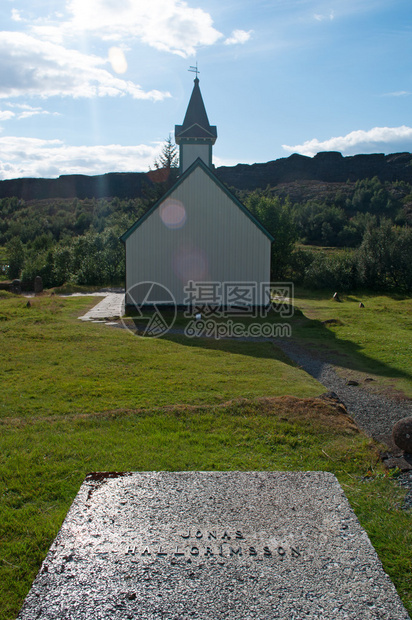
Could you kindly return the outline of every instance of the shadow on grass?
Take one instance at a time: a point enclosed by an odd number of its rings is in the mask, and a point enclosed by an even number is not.
[[[316,378],[322,367],[322,363],[331,363],[355,372],[369,373],[389,379],[399,379],[412,380],[412,374],[369,356],[362,352],[362,347],[355,342],[340,337],[330,329],[330,325],[336,325],[343,324],[338,320],[323,321],[309,318],[297,307],[293,317],[285,319],[273,314],[267,317],[254,319],[246,317],[236,319],[247,328],[253,323],[290,326],[291,338],[280,337],[281,341],[293,344],[296,351],[301,348],[302,352],[312,357],[317,364],[313,364],[313,376]],[[265,340],[254,338],[225,338],[207,337],[196,335],[189,337],[184,335],[184,330],[189,321],[178,316],[171,330],[161,337],[187,347],[220,351],[236,355],[243,355],[259,358],[275,359],[290,366],[298,366],[276,344],[277,339],[269,337]],[[133,319],[136,330],[141,333],[145,326],[140,319]],[[217,324],[224,325],[225,319],[218,319]],[[319,299],[325,299],[325,293],[319,295]],[[356,297],[350,300],[357,301]]]
[[[292,341],[296,347],[301,347],[303,352],[313,357],[323,363],[331,363],[349,370],[373,374],[387,378],[412,380],[412,374],[371,357],[362,352],[362,347],[350,340],[339,337],[321,321],[307,318],[294,328]]]
[[[374,374],[387,379],[401,379],[411,382],[412,376],[408,351],[408,343],[411,333],[408,329],[412,296],[394,293],[379,293],[362,290],[351,295],[341,294],[341,304],[332,300],[332,296],[324,291],[310,291],[300,288],[296,293],[296,301],[302,311],[300,317],[296,317],[293,327],[293,339],[297,345],[305,348],[309,353],[325,362],[330,362],[352,371]]]
[[[193,336],[185,336],[185,329],[192,320],[185,318],[180,313],[174,321],[174,315],[167,311],[162,311],[162,319],[169,325],[173,324],[169,331],[160,336],[161,339],[176,343],[182,346],[192,348],[219,351],[235,355],[249,356],[255,358],[265,358],[281,362],[294,367],[298,366],[273,343],[273,339],[265,338],[237,338],[213,337],[207,336],[208,330],[199,329]],[[133,316],[133,311],[129,311],[126,316],[136,332],[137,336],[149,336],[147,326],[155,312],[146,310],[144,320],[140,317]],[[252,323],[263,323],[265,319],[244,317],[240,320],[246,331]],[[217,325],[224,326],[226,322],[223,318],[216,321]],[[272,320],[275,326],[277,321]],[[233,323],[237,319],[231,319]]]
[[[254,358],[261,358],[274,359],[291,366],[296,367],[297,365],[270,340],[260,342],[231,339],[218,339],[202,337],[196,338],[197,337],[190,338],[183,335],[173,334],[166,334],[163,338],[187,347],[219,351],[235,355],[250,356]]]

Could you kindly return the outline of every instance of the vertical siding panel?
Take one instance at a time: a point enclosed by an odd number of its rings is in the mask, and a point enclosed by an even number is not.
[[[183,303],[183,274],[198,274],[197,280],[216,281],[270,281],[270,241],[266,236],[212,179],[201,167],[197,167],[141,225],[126,239],[127,275],[127,289],[136,282],[151,281],[158,282],[169,288],[178,303]],[[168,228],[160,217],[165,204],[173,202],[184,207],[186,214],[186,221],[181,228]],[[202,265],[204,269],[195,269]]]

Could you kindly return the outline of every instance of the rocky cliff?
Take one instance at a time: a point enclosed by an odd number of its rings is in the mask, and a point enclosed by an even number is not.
[[[242,190],[252,190],[297,181],[318,181],[330,183],[339,183],[377,176],[382,181],[404,181],[412,183],[412,154],[407,152],[388,155],[380,154],[359,155],[344,157],[338,152],[321,152],[312,158],[296,154],[266,163],[240,164],[233,167],[219,167],[215,171],[219,179],[230,187]],[[140,197],[144,189],[153,185],[153,179],[146,173],[111,173],[95,176],[75,175],[65,175],[55,179],[44,179],[26,178],[0,181],[0,198],[15,196],[25,200],[59,198],[96,198],[117,196],[121,198]]]
[[[15,196],[26,201],[31,200],[62,198],[96,198],[117,196],[122,199],[141,196],[144,188],[153,184],[146,173],[110,173],[102,175],[93,176],[79,175],[64,175],[55,179],[33,178],[25,178],[0,181],[0,198]]]
[[[262,164],[239,164],[233,167],[221,167],[216,170],[218,177],[226,184],[235,188],[252,190],[269,186],[273,187],[279,184],[307,180],[333,183],[351,181],[355,181],[359,179],[378,177],[381,181],[404,181],[412,183],[412,153],[398,153],[390,155],[378,154],[359,155],[344,157],[338,152],[321,152],[312,158],[296,154],[289,157]]]

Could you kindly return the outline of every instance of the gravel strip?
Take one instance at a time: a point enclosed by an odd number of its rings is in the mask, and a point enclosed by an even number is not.
[[[403,509],[412,509],[412,472],[405,472],[400,475],[398,479],[398,483],[404,488],[409,489],[404,501]]]
[[[360,386],[348,386],[345,379],[339,376],[332,365],[317,358],[292,341],[278,340],[274,342],[285,354],[309,374],[315,378],[330,391],[334,392],[345,406],[349,414],[366,434],[378,441],[388,446],[390,450],[399,453],[399,449],[392,443],[392,427],[398,420],[412,415],[412,404],[410,400],[400,401],[371,393]],[[398,478],[398,484],[409,490],[401,508],[405,510],[412,509],[412,471],[404,471]],[[396,466],[396,457],[392,465]]]
[[[391,437],[393,425],[399,420],[405,417],[412,416],[412,402],[407,400],[397,400],[372,393],[360,386],[351,386],[346,384],[346,380],[337,374],[333,365],[325,362],[311,354],[300,346],[291,341],[276,339],[275,344],[297,364],[326,387],[328,391],[334,391],[345,406],[349,414],[366,434],[378,441],[385,444],[391,449],[395,449]]]

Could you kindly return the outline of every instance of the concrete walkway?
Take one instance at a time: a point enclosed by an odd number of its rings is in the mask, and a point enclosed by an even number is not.
[[[111,319],[120,318],[124,313],[124,293],[101,293],[106,297],[84,315],[79,317],[80,320],[85,321],[106,321]]]

